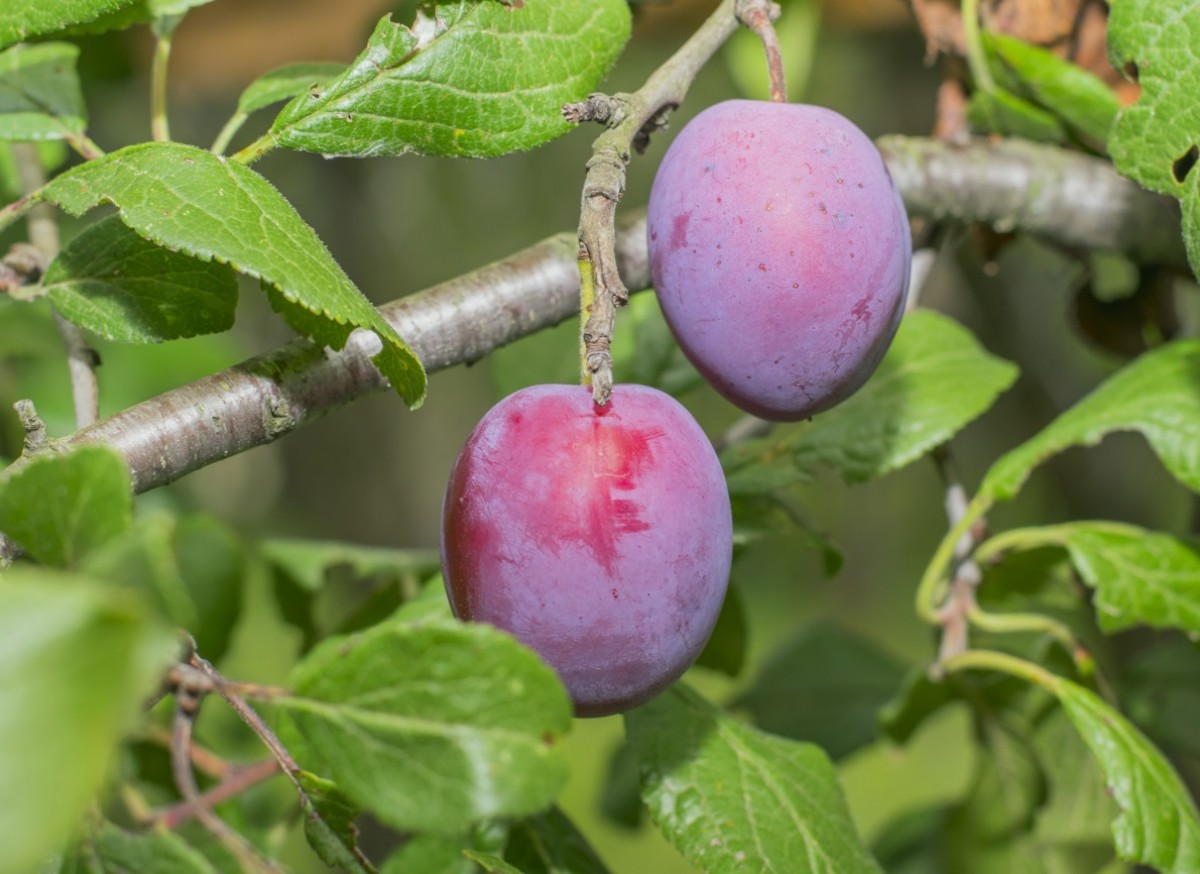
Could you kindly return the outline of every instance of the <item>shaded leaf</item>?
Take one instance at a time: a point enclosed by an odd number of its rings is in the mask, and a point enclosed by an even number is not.
[[[464,856],[490,874],[528,874],[495,854],[469,849],[462,852]]]
[[[0,786],[20,793],[19,803],[0,804],[0,869],[11,872],[36,871],[42,860],[65,841],[100,787],[119,739],[137,721],[145,698],[154,691],[176,648],[172,636],[157,624],[131,593],[105,587],[82,577],[38,569],[9,569],[0,580],[0,714],[0,750]]]
[[[382,868],[383,874],[478,874],[483,869],[468,857],[467,851],[481,852],[492,858],[499,858],[507,836],[507,827],[499,824],[484,824],[465,835],[448,835],[424,833],[411,836],[400,849],[388,857]]]
[[[25,40],[33,36],[55,32],[75,23],[87,22],[128,5],[134,0],[6,0],[0,7],[0,48]]]
[[[363,53],[342,75],[329,82],[319,95],[302,95],[286,106],[272,125],[270,137],[282,146],[330,155],[357,156],[397,155],[411,152],[445,156],[490,157],[535,147],[566,132],[570,126],[561,116],[561,105],[587,97],[614,62],[629,36],[630,16],[625,0],[524,0],[510,5],[492,0],[459,0],[438,5],[430,18],[422,11],[412,28],[393,23],[389,14],[380,20]]]
[[[1157,643],[1142,651],[1123,665],[1120,677],[1120,700],[1131,718],[1170,753],[1200,759],[1200,736],[1195,729],[1200,723],[1200,647],[1176,635],[1165,635]]]
[[[1200,54],[1196,50],[1196,35],[1200,30],[1200,8],[1191,0],[1122,0],[1112,3],[1107,32],[1110,58],[1114,67],[1137,79],[1141,89],[1137,101],[1119,112],[1108,145],[1116,170],[1150,189],[1181,199],[1184,237],[1193,271],[1200,274],[1200,172],[1195,166],[1200,144]]]
[[[1094,445],[1113,431],[1134,430],[1143,434],[1168,470],[1192,490],[1200,490],[1200,340],[1170,342],[1136,359],[1058,417],[1040,433],[997,460],[986,473],[979,495],[989,499],[1006,500],[1015,496],[1035,466],[1064,449],[1078,445]]]
[[[149,243],[115,217],[107,217],[89,227],[69,242],[49,267],[42,283],[57,311],[80,326],[107,339],[133,343],[153,343],[228,330],[234,323],[238,294],[236,274],[228,265],[213,261],[201,261]]]
[[[559,808],[555,807],[544,813],[517,823],[511,828],[504,856],[506,862],[525,874],[607,874],[608,870],[594,850],[568,817]]]
[[[836,761],[877,739],[879,710],[894,696],[907,671],[904,665],[860,636],[826,623],[806,628],[768,661],[752,685],[731,702],[731,708],[748,710],[758,728],[782,736],[814,742]]]
[[[105,201],[115,203],[124,222],[148,240],[199,259],[227,262],[242,272],[261,279],[273,305],[294,329],[325,346],[341,349],[355,327],[371,330],[382,340],[382,350],[371,359],[410,406],[420,405],[425,393],[425,375],[419,360],[340,268],[311,229],[271,184],[248,168],[198,148],[174,143],[148,143],[127,147],[74,168],[53,179],[42,191],[43,198],[78,216]]]
[[[731,581],[713,632],[697,660],[696,665],[708,668],[734,678],[741,672],[745,659],[747,628],[739,587]]]
[[[745,870],[747,863],[760,870],[838,874],[880,870],[860,841],[830,761],[818,747],[772,736],[735,721],[680,683],[626,716],[627,732],[639,760],[642,777],[642,797],[660,830],[691,864],[714,874]]]
[[[918,311],[907,315],[879,368],[863,388],[844,403],[814,418],[810,423],[776,430],[775,436],[734,447],[721,455],[727,471],[736,476],[746,465],[791,466],[803,474],[821,465],[836,468],[849,483],[870,479],[901,468],[947,440],[990,407],[995,399],[1016,380],[1017,368],[987,353],[967,330],[948,318],[930,311]]]
[[[570,726],[571,706],[553,671],[511,638],[487,626],[438,621],[411,623],[392,621],[351,637],[324,641],[297,667],[292,679],[293,696],[278,699],[277,704],[290,717],[346,795],[389,825],[402,829],[459,831],[482,819],[530,814],[549,805],[565,779],[565,765],[552,740]]]
[[[307,650],[319,640],[332,634],[358,630],[379,621],[418,593],[422,581],[440,568],[436,550],[400,550],[333,542],[277,539],[263,542],[261,553],[273,569],[275,596],[285,620],[299,628],[304,635],[303,648]],[[447,601],[439,583],[437,596],[443,604]]]
[[[121,456],[107,447],[90,445],[65,454],[47,454],[35,458],[0,482],[0,529],[17,541],[40,563],[61,567],[74,567],[90,552],[126,531],[132,523],[132,493],[129,473]]]
[[[18,45],[0,53],[0,140],[31,141],[58,139],[83,133],[87,115],[75,66],[79,48],[67,43],[44,43],[32,45]]]

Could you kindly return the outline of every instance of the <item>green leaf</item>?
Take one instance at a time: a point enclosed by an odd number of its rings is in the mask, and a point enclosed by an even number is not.
[[[50,265],[42,283],[57,311],[72,322],[107,339],[130,343],[153,343],[229,330],[234,322],[238,293],[237,276],[227,264],[198,260],[148,242],[114,216],[100,220],[71,240]]]
[[[860,841],[830,761],[818,747],[777,738],[751,728],[721,712],[681,683],[626,716],[627,733],[635,748],[642,774],[642,797],[659,829],[693,866],[714,874],[747,870],[747,863],[755,870],[787,871],[791,874],[873,872],[880,870]]]
[[[752,685],[731,703],[731,708],[748,710],[758,728],[786,737],[813,742],[822,747],[835,761],[874,741],[878,735],[878,712],[892,698],[907,672],[904,665],[866,640],[850,632],[822,623],[805,629],[766,664]]]
[[[384,347],[371,359],[410,406],[419,406],[425,394],[425,373],[416,356],[342,271],[308,225],[270,183],[250,169],[197,148],[174,143],[148,143],[127,147],[69,170],[51,181],[42,191],[43,198],[78,216],[107,200],[116,205],[123,221],[147,240],[205,261],[215,259],[262,280],[273,305],[293,328],[323,345],[340,350],[355,327],[375,331]]]
[[[1019,89],[1023,95],[1063,120],[1091,142],[1103,147],[1120,106],[1116,94],[1097,76],[1045,49],[997,32],[987,31],[982,36],[992,64],[1001,68],[998,72],[1011,80],[1013,89]]]
[[[90,556],[83,568],[92,575],[144,592],[174,626],[186,629],[196,640],[198,651],[212,662],[218,661],[227,650],[241,610],[242,584],[246,571],[246,551],[234,532],[218,520],[204,516],[191,516],[178,519],[164,513],[141,520],[135,528]]]
[[[345,639],[330,639],[319,646],[298,666],[292,677],[293,696],[278,700],[345,794],[390,826],[408,830],[460,831],[482,819],[530,814],[550,805],[565,779],[565,765],[553,741],[570,726],[571,704],[551,669],[509,637],[487,626],[440,621],[409,623],[392,621]]]
[[[21,794],[0,805],[0,846],[6,872],[30,872],[66,840],[102,784],[117,742],[139,717],[145,698],[155,689],[176,648],[172,636],[153,621],[138,599],[81,577],[39,569],[10,569],[0,579],[0,714],[0,750],[0,786]]]
[[[1124,859],[1151,865],[1168,874],[1189,874],[1200,869],[1200,819],[1193,801],[1176,773],[1158,750],[1125,718],[1089,690],[1056,676],[1048,675],[1052,680],[1048,687],[1059,699],[1073,724],[1102,767],[1110,794],[1122,812],[1112,825],[1117,851]]]
[[[1112,3],[1108,26],[1108,49],[1113,66],[1135,77],[1141,87],[1137,102],[1119,112],[1108,146],[1117,170],[1150,189],[1181,199],[1184,237],[1193,271],[1200,274],[1200,169],[1195,168],[1200,144],[1200,55],[1196,51],[1196,35],[1200,30],[1200,8],[1191,0],[1116,0]]]
[[[979,490],[984,499],[1007,500],[1016,495],[1034,467],[1061,450],[1078,445],[1094,445],[1113,431],[1135,430],[1143,434],[1168,470],[1192,490],[1200,490],[1200,341],[1191,340],[1168,343],[1135,360],[1061,415],[1035,437],[1001,457],[989,469]]]
[[[324,89],[329,80],[346,70],[344,64],[322,62],[293,63],[279,67],[261,75],[244,90],[239,99],[237,108],[239,113],[247,115],[282,100],[288,100],[303,94],[313,94]]]
[[[373,874],[374,868],[358,847],[357,842],[358,828],[353,821],[361,810],[341,792],[336,784],[309,772],[301,770],[294,775],[305,791],[301,802],[304,815],[304,830],[307,841],[321,860],[331,867],[335,867],[352,874]]]
[[[565,133],[571,127],[561,116],[561,105],[587,97],[611,66],[630,35],[630,14],[625,0],[528,0],[508,4],[492,0],[461,0],[439,4],[431,17],[421,12],[412,28],[393,23],[389,14],[379,22],[362,55],[317,95],[301,95],[283,109],[271,128],[270,137],[281,146],[329,155],[370,156],[416,153],[447,156],[490,157],[535,147]]]
[[[0,7],[0,48],[25,40],[33,36],[55,32],[75,23],[86,22],[129,5],[133,0],[6,0]]]
[[[319,640],[335,633],[346,633],[374,624],[391,613],[404,602],[417,596],[423,580],[438,572],[440,564],[436,550],[398,550],[335,542],[278,539],[262,543],[262,554],[273,570],[275,596],[285,620],[300,629],[304,636],[303,647],[306,651]],[[435,597],[442,606],[447,602],[440,583]]]
[[[559,808],[555,807],[544,813],[517,823],[511,828],[504,858],[507,863],[525,874],[607,874],[608,870],[594,850],[572,822]]]
[[[987,353],[968,331],[946,317],[926,310],[908,313],[877,372],[851,399],[805,424],[777,430],[775,437],[740,445],[721,455],[727,470],[737,473],[750,465],[763,464],[777,468],[785,460],[802,473],[823,465],[837,469],[850,484],[877,477],[905,466],[947,440],[986,410],[1016,378],[1017,368]]]
[[[1058,143],[1066,140],[1066,131],[1062,123],[1052,114],[1030,102],[1000,87],[996,87],[989,91],[978,90],[972,95],[967,107],[966,117],[972,128],[978,131],[1023,138],[1037,142]]]
[[[53,43],[18,45],[0,53],[0,140],[31,141],[58,139],[83,133],[87,115],[75,66],[79,48],[69,43]]]
[[[128,530],[132,520],[132,493],[129,473],[121,456],[111,449],[102,446],[82,447],[68,454],[53,453],[38,457],[0,482],[0,529],[17,541],[40,563],[61,567],[74,567],[90,552]]]
[[[383,874],[479,874],[482,868],[468,857],[467,852],[482,852],[493,858],[500,858],[494,854],[501,853],[506,836],[506,830],[502,827],[489,827],[485,825],[475,830],[470,835],[445,835],[430,833],[422,833],[411,836],[400,849],[387,858],[382,868]]]
[[[1140,624],[1183,630],[1194,638],[1200,637],[1200,554],[1195,543],[1133,526],[1106,522],[1078,522],[1044,528],[1020,529],[1004,533],[1004,539],[1015,544],[1040,546],[1053,543],[1066,549],[1082,580],[1097,592],[1094,603],[1100,628],[1109,634]]]
[[[126,874],[130,872],[170,872],[174,874],[217,874],[217,870],[208,860],[179,837],[171,832],[148,832],[140,834],[126,831],[106,821],[99,829],[87,835],[73,851],[75,869],[82,874]],[[69,863],[65,870],[72,870]]]

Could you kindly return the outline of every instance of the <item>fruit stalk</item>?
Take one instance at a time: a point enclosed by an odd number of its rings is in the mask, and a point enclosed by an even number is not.
[[[777,36],[772,22],[781,13],[777,4],[765,4],[756,0],[740,0],[736,10],[738,18],[744,25],[758,36],[763,45],[767,61],[770,84],[770,101],[784,104],[788,101],[782,54]]]
[[[563,116],[572,121],[602,121],[608,128],[595,140],[584,183],[578,237],[582,289],[589,271],[594,285],[594,301],[581,301],[584,384],[591,382],[595,404],[606,406],[612,391],[612,361],[610,349],[616,308],[627,301],[629,293],[618,272],[615,248],[615,211],[624,192],[625,170],[634,150],[645,150],[650,134],[665,127],[669,113],[681,104],[696,74],[739,25],[737,9],[750,5],[746,0],[724,0],[716,10],[670,59],[657,69],[636,93],[608,96],[596,93],[583,102],[563,106]],[[754,4],[769,10],[774,6],[766,0],[751,0]]]

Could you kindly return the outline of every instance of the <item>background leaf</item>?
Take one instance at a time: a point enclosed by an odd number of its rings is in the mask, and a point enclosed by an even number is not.
[[[748,863],[758,870],[835,874],[880,871],[860,841],[848,811],[831,762],[818,747],[777,738],[735,721],[680,683],[626,716],[627,733],[636,751],[642,775],[642,796],[655,823],[691,864],[714,874],[745,870]]]
[[[1200,274],[1200,170],[1195,168],[1200,151],[1200,56],[1195,49],[1195,38],[1200,29],[1200,8],[1191,0],[1114,0],[1107,27],[1109,54],[1114,67],[1136,77],[1141,89],[1137,102],[1119,112],[1111,137],[1109,150],[1117,170],[1145,187],[1181,199],[1184,237],[1193,271]]]
[[[61,874],[121,874],[158,871],[176,874],[218,874],[218,870],[207,859],[174,833],[153,831],[136,834],[106,822],[96,830],[85,835],[61,869]]]
[[[85,128],[87,115],[76,70],[79,49],[70,43],[52,43],[17,45],[0,53],[0,140],[33,141],[55,139],[81,134]]]
[[[455,832],[485,818],[526,815],[550,805],[565,779],[565,765],[552,740],[570,727],[571,706],[553,671],[509,637],[487,626],[433,620],[425,624],[391,621],[355,636],[323,642],[299,665],[293,676],[294,695],[276,702],[288,714],[344,793],[384,822],[398,828]]]
[[[112,12],[130,4],[133,0],[6,0],[0,8],[0,48],[25,40],[33,36],[58,31],[71,24],[90,21],[104,14]]]
[[[0,784],[9,793],[20,791],[19,804],[13,796],[0,806],[0,869],[18,874],[35,870],[65,840],[100,787],[118,739],[135,723],[145,699],[155,689],[176,645],[131,593],[103,587],[84,578],[38,569],[10,569],[0,580],[0,714],[0,748],[9,752],[0,757]]]
[[[198,650],[205,658],[216,663],[226,652],[241,612],[242,586],[246,571],[246,555],[244,547],[234,532],[215,518],[197,515],[179,518],[163,513],[140,520],[136,527],[89,556],[84,565],[85,572],[120,585],[141,591],[172,625],[185,629],[195,638]]]
[[[770,438],[744,443],[722,454],[722,460],[730,477],[748,476],[754,467],[761,465],[777,469],[789,465],[804,473],[822,465],[837,469],[848,482],[860,482],[899,469],[948,439],[991,406],[996,399],[1016,379],[1017,368],[985,352],[969,332],[947,317],[926,310],[907,314],[881,366],[864,387],[844,403],[806,423],[776,430]]]
[[[1017,493],[1035,466],[1054,454],[1075,445],[1094,445],[1110,432],[1133,429],[1143,434],[1169,471],[1192,490],[1200,490],[1200,341],[1188,340],[1165,344],[1135,360],[1061,415],[1037,435],[1003,456],[989,469],[979,490],[982,497],[1007,501]]]
[[[68,454],[48,454],[38,457],[0,483],[0,530],[16,540],[36,559],[45,564],[68,568],[76,566],[85,555],[127,530],[132,523],[132,493],[129,473],[121,456],[106,446],[82,447]]]
[[[373,330],[382,341],[382,350],[371,359],[410,406],[419,406],[425,394],[425,372],[414,354],[344,273],[307,224],[272,185],[250,169],[197,148],[173,143],[146,143],[125,148],[79,166],[55,178],[43,190],[43,198],[78,216],[107,200],[116,205],[124,222],[148,240],[205,261],[215,259],[262,280],[273,304],[293,328],[325,346],[341,348],[355,327]]]
[[[607,874],[608,869],[580,832],[559,808],[555,807],[544,813],[517,823],[511,828],[504,856],[505,860],[525,874]]]
[[[375,870],[359,849],[357,843],[358,829],[354,822],[360,811],[341,791],[336,784],[304,770],[294,774],[307,796],[302,801],[304,832],[307,840],[320,859],[332,868],[338,868],[351,874],[369,874]]]
[[[412,28],[393,23],[389,15],[380,20],[363,53],[341,76],[328,83],[321,95],[302,95],[285,107],[273,124],[269,135],[282,146],[330,155],[353,156],[397,155],[411,152],[444,156],[491,157],[535,147],[566,132],[570,127],[560,113],[562,104],[587,97],[611,66],[630,35],[630,12],[624,0],[528,0],[510,5],[492,0],[460,0],[437,5],[433,19],[421,14]]]
[[[95,222],[69,242],[49,266],[42,283],[57,311],[69,320],[106,339],[132,343],[153,343],[229,330],[234,323],[238,294],[237,276],[227,264],[198,260],[148,242],[114,216]]]
[[[248,115],[273,103],[290,99],[309,92],[314,88],[323,89],[330,80],[345,70],[345,64],[325,62],[307,62],[284,65],[262,74],[244,90],[239,99],[237,108],[240,113]]]

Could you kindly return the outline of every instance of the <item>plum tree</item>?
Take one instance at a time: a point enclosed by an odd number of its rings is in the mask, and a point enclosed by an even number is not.
[[[643,386],[618,384],[607,407],[595,406],[588,387],[542,384],[513,393],[490,410],[473,431],[453,467],[444,502],[441,547],[446,588],[454,612],[460,618],[490,623],[510,632],[537,651],[561,675],[579,716],[597,716],[623,711],[648,699],[674,681],[695,661],[713,629],[726,592],[732,554],[731,508],[723,474],[712,446],[692,416],[668,394]]]
[[[845,399],[865,382],[882,358],[902,317],[911,261],[911,237],[905,211],[880,154],[868,137],[840,114],[816,106],[732,100],[705,109],[678,134],[659,167],[650,196],[648,230],[652,275],[663,313],[685,355],[720,393],[744,410],[769,420],[792,421],[806,418]]]

